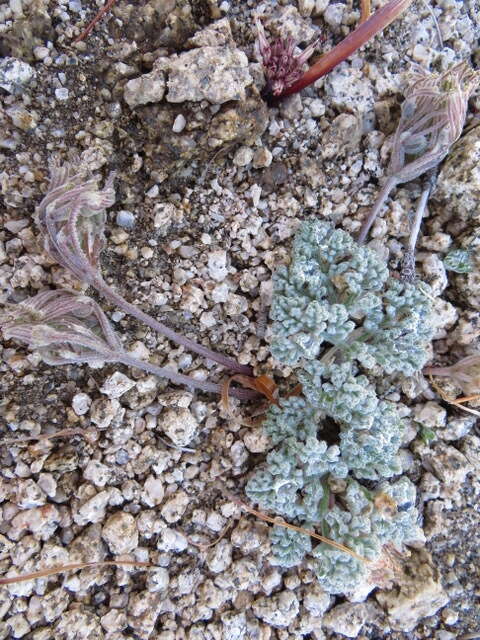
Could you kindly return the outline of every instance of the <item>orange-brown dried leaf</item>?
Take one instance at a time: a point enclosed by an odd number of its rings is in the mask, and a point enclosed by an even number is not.
[[[228,411],[230,407],[229,400],[229,392],[231,383],[236,382],[246,388],[251,389],[266,397],[271,404],[279,405],[278,398],[278,387],[272,378],[266,375],[255,377],[246,376],[241,374],[236,374],[231,376],[222,384],[221,397],[221,405],[224,410]]]
[[[302,395],[303,391],[303,389],[302,385],[298,382],[286,395],[286,397],[289,398],[294,396],[298,396]]]

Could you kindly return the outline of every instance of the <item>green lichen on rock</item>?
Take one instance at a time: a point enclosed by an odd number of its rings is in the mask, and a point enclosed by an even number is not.
[[[461,274],[469,273],[473,270],[472,255],[472,251],[466,249],[458,248],[450,251],[444,258],[443,262],[446,269]]]

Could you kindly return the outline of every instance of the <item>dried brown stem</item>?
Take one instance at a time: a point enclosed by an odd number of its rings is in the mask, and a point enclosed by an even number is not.
[[[101,19],[111,8],[114,4],[116,0],[107,0],[107,1],[102,9],[100,9],[93,19],[82,32],[73,42],[75,44],[83,40],[88,36],[95,26]]]
[[[48,440],[61,437],[76,435],[80,435],[88,439],[91,435],[91,433],[85,429],[75,428],[66,428],[50,434],[40,434],[32,436],[26,436],[14,438],[8,438],[0,441],[0,445],[25,443],[31,441],[35,441]]]
[[[469,401],[471,399],[478,399],[474,396],[470,397],[455,399],[448,396],[435,382],[430,371],[423,371],[429,375],[430,384],[444,401],[466,412],[476,416],[480,418],[480,412],[465,406],[461,403]]]
[[[367,20],[371,15],[371,0],[360,0],[361,15],[359,24],[361,24]]]
[[[366,563],[370,562],[368,559],[358,554],[346,546],[340,543],[323,536],[315,532],[286,522],[280,519],[269,516],[252,508],[235,496],[228,494],[227,497],[236,504],[248,512],[262,520],[278,526],[284,527],[312,537],[350,555],[360,561]]]
[[[34,572],[20,575],[3,578],[0,578],[0,585],[5,585],[12,584],[49,576],[69,571],[92,567],[113,566],[128,566],[151,567],[156,567],[152,563],[132,560],[109,560],[111,561],[88,562],[82,562],[67,564],[55,567],[48,568]]]
[[[219,536],[212,542],[208,543],[198,543],[194,541],[188,536],[185,536],[190,544],[198,548],[202,551],[205,551],[210,548],[218,544],[226,534],[231,527],[233,523],[228,522],[221,532]]]

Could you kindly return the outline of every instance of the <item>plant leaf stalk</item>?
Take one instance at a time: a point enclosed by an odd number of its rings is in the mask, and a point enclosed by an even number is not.
[[[126,300],[105,282],[101,276],[95,279],[93,285],[98,292],[105,298],[120,308],[128,314],[134,317],[164,336],[170,340],[201,356],[216,362],[229,370],[249,376],[252,376],[252,369],[247,365],[241,365],[237,361],[222,354],[214,351],[178,333],[165,325]]]
[[[45,247],[51,257],[80,280],[94,287],[105,298],[174,342],[236,373],[252,376],[252,367],[239,364],[236,360],[208,348],[176,332],[126,300],[105,282],[99,268],[99,259],[101,250],[105,244],[104,230],[105,222],[105,209],[114,203],[113,174],[109,176],[103,189],[98,191],[95,178],[86,180],[83,171],[70,164],[61,165],[55,159],[50,162],[51,180],[49,190],[37,209],[37,220],[44,237]]]

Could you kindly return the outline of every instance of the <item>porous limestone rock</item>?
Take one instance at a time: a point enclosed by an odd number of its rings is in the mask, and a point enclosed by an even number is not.
[[[407,566],[399,579],[398,584],[393,589],[380,591],[376,593],[377,600],[387,614],[388,621],[393,629],[407,632],[411,631],[422,618],[434,615],[439,609],[447,604],[449,599],[442,586],[438,571],[433,565],[430,554],[425,550],[414,552]]]

